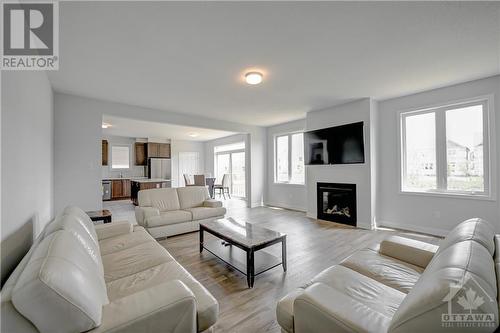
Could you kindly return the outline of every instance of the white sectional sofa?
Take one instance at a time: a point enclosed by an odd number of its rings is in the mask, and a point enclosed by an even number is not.
[[[369,248],[358,251],[339,264],[326,269],[304,286],[293,291],[278,302],[277,309],[277,319],[284,333],[371,332],[383,333],[432,332],[494,332],[499,323],[498,294],[500,283],[500,237],[489,223],[480,219],[472,219],[461,223],[437,246],[400,237],[390,237],[375,248]],[[462,315],[467,315],[465,321],[454,321]],[[486,321],[473,321],[481,317]]]
[[[224,217],[226,210],[222,205],[222,202],[215,200],[209,198],[208,189],[203,186],[188,186],[190,187],[152,189],[139,191],[138,196],[138,207],[136,207],[136,219],[139,225],[143,226],[153,237],[160,238],[190,232],[199,230],[199,222],[211,220]]]
[[[27,333],[41,332],[54,333],[85,332],[152,332],[199,332],[210,328],[217,320],[219,309],[217,300],[195,279],[160,245],[140,226],[133,227],[129,222],[115,222],[95,226],[83,211],[75,207],[69,207],[47,226],[6,282],[1,292],[1,332],[10,333],[18,332]]]

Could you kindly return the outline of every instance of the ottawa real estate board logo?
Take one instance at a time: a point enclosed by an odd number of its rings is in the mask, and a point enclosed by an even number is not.
[[[38,2],[2,1],[1,9],[2,11],[1,16],[3,21],[2,28],[2,49],[0,67],[3,70],[57,70],[59,66],[59,13],[58,2]]]
[[[496,327],[498,314],[495,309],[497,308],[496,300],[491,297],[476,280],[474,277],[469,277],[463,284],[450,284],[449,292],[442,301],[447,302],[447,312],[441,315],[441,325],[446,328],[459,329],[466,331],[470,330],[476,332],[481,331],[491,331]]]

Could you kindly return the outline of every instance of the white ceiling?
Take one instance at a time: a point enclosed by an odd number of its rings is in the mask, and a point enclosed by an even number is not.
[[[60,2],[60,70],[48,74],[55,90],[101,99],[255,125],[270,125],[304,117],[305,112],[364,97],[383,99],[404,95],[500,73],[500,3],[430,2],[348,2],[136,2]],[[249,87],[241,80],[246,69],[257,69],[265,72],[264,84]]]
[[[103,115],[103,122],[112,125],[111,127],[102,130],[103,135],[119,136],[141,138],[167,138],[173,140],[204,141],[212,140],[232,135],[237,133],[232,132],[208,129],[184,126],[175,125],[155,122],[143,121],[106,115]],[[198,134],[194,137],[190,136],[189,134]]]

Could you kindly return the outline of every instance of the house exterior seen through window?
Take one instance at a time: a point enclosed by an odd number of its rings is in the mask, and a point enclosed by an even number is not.
[[[487,112],[488,104],[486,100],[475,101],[413,112],[401,113],[401,120],[402,192],[439,192],[453,194],[489,195],[488,141],[488,131]]]
[[[293,133],[291,134],[280,135],[275,137],[275,183],[304,184],[305,180],[304,151],[304,137],[303,133]]]

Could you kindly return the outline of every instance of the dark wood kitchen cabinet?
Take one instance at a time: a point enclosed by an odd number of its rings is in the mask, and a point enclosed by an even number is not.
[[[160,143],[154,143],[151,142],[147,143],[147,157],[150,158],[170,158],[171,156],[171,151],[170,144]]]
[[[143,166],[147,165],[147,150],[146,143],[139,142],[135,142],[135,164],[138,165]]]
[[[108,164],[108,141],[106,140],[102,140],[102,164],[103,166],[107,166]]]
[[[171,158],[170,144],[159,144],[159,157],[164,158]]]
[[[112,180],[111,200],[112,199],[122,199],[129,198],[131,194],[131,183],[129,179],[125,179],[117,180]]]

